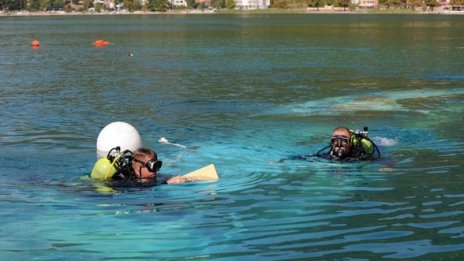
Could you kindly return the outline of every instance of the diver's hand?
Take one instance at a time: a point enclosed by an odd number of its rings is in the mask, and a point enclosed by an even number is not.
[[[175,176],[166,181],[167,184],[175,184],[184,183],[188,181],[185,177],[181,176]]]

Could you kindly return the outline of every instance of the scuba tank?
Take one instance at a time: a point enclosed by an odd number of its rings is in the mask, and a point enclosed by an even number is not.
[[[108,159],[108,158],[105,157],[98,159],[94,166],[91,173],[90,172],[90,176],[92,179],[101,180],[105,180],[112,177],[116,172],[117,171],[114,164]]]
[[[356,147],[357,146],[361,146],[365,153],[370,154],[368,155],[372,154],[374,147],[373,149],[373,144],[374,144],[368,137],[368,127],[363,127],[363,131],[355,130],[357,131],[350,130],[351,134],[351,140],[352,146]]]
[[[128,178],[134,175],[132,167],[132,162],[133,154],[130,150],[126,150],[121,152],[120,146],[113,148],[108,152],[107,156],[99,159],[95,164],[89,176],[93,179],[102,180],[117,179],[121,179]]]
[[[351,144],[352,144],[351,148],[352,152],[354,158],[359,159],[372,159],[375,153],[377,153],[377,159],[381,158],[380,157],[380,152],[378,148],[374,142],[368,137],[368,127],[363,127],[363,131],[355,130],[356,131],[350,130],[351,134]]]

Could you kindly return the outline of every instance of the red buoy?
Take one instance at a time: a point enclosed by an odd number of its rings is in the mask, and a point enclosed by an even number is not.
[[[40,42],[37,40],[33,40],[31,44],[33,48],[34,47],[39,47],[40,46]]]
[[[92,44],[96,47],[101,47],[108,46],[109,44],[109,42],[104,40],[97,40]]]

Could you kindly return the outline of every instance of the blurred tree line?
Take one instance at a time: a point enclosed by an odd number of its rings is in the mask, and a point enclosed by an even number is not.
[[[353,9],[357,6],[351,3],[351,0],[271,0],[271,7],[278,8],[300,8],[309,7],[320,8],[325,6],[329,6],[340,7]],[[390,8],[395,8],[414,9],[418,7],[429,7],[432,9],[437,6],[439,6],[438,0],[379,0],[379,7]],[[464,0],[451,0],[451,5],[464,5]]]
[[[16,11],[20,10],[37,11],[59,10],[70,11],[74,10],[79,11],[87,11],[91,8],[98,12],[106,8],[101,4],[95,4],[94,0],[83,0],[80,5],[78,0],[0,0],[0,10],[7,11]],[[314,7],[317,8],[328,6],[340,7],[354,9],[356,6],[351,3],[351,0],[271,0],[270,7],[284,9]],[[139,0],[115,0],[115,5],[122,4],[126,10],[131,12],[139,10],[158,11],[165,11],[168,9],[177,8],[172,6],[168,0],[149,0],[144,7]],[[399,8],[412,9],[421,8],[424,10],[428,7],[432,9],[439,5],[438,0],[379,0],[379,7],[390,8]],[[201,9],[205,8],[226,9],[233,9],[237,6],[234,0],[212,0],[210,5],[206,6],[204,1],[199,3],[195,0],[187,0],[187,8],[196,8]],[[451,0],[450,5],[464,5],[464,0]]]

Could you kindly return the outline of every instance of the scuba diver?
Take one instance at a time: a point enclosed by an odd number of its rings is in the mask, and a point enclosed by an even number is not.
[[[329,145],[318,151],[314,156],[332,160],[345,161],[368,160],[380,159],[380,152],[376,144],[367,136],[368,132],[368,128],[365,126],[363,131],[353,131],[345,127],[338,127],[333,130]]]
[[[181,176],[175,176],[170,178],[158,176],[158,172],[162,165],[162,161],[159,161],[155,152],[147,148],[139,148],[133,152],[129,150],[121,151],[120,147],[115,147],[108,152],[107,156],[97,161],[90,175],[91,178],[95,179],[104,180],[112,186],[145,186],[164,184],[184,183],[188,180]]]
[[[306,155],[300,155],[292,156],[288,158],[279,160],[279,162],[283,162],[285,160],[302,160],[313,161],[317,158],[327,159],[325,160],[344,161],[371,160],[380,159],[380,152],[376,144],[367,136],[368,132],[368,128],[365,126],[363,131],[353,131],[345,127],[338,127],[333,130],[329,144],[329,145],[323,148],[314,154]]]

